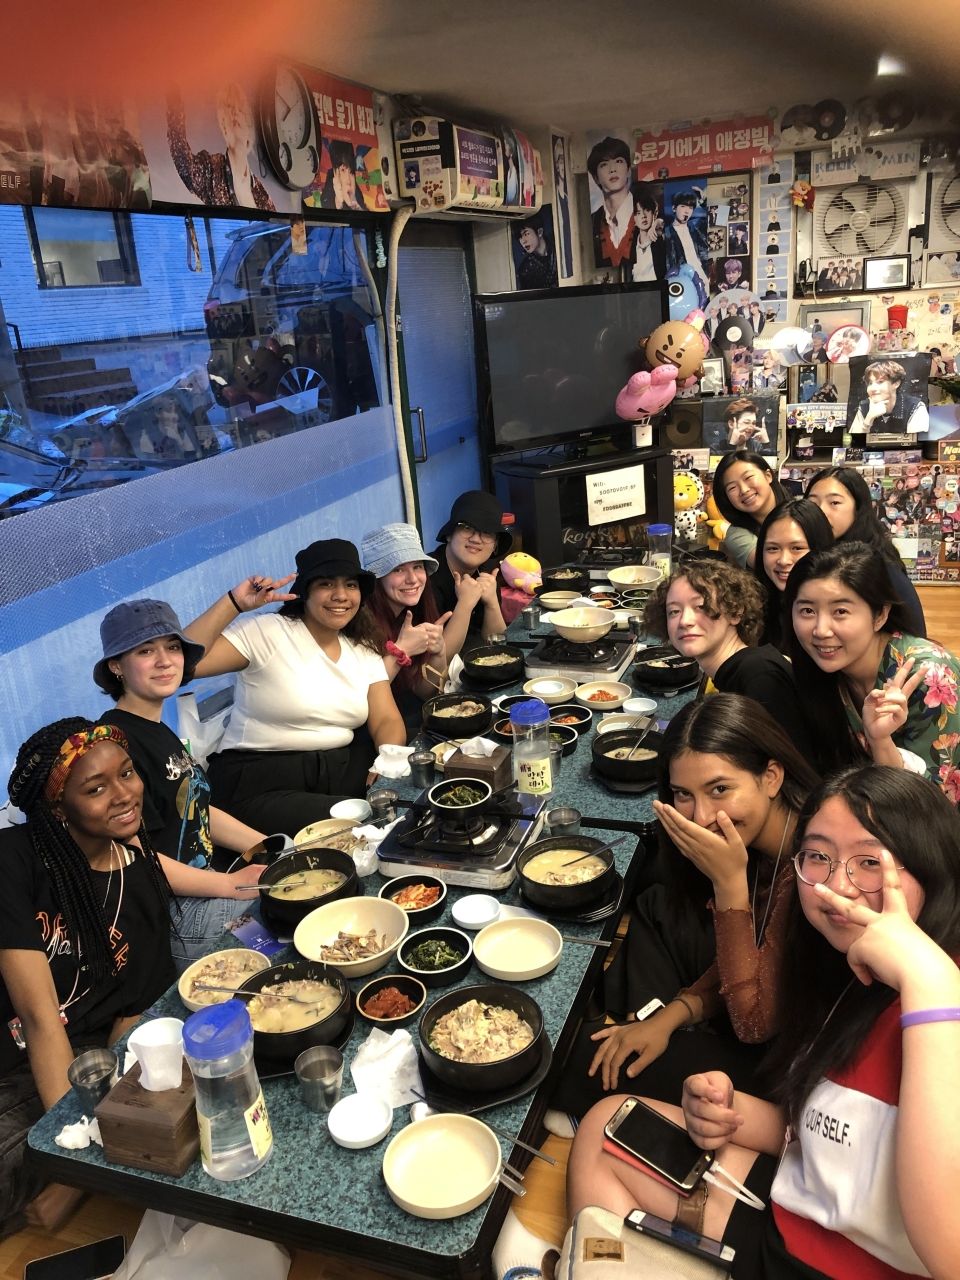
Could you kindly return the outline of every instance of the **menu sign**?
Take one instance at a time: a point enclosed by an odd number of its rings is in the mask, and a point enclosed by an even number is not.
[[[587,502],[587,519],[590,526],[641,516],[646,514],[644,471],[642,464],[595,473],[585,478]]]

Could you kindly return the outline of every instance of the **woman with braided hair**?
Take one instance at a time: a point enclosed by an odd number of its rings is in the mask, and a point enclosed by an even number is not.
[[[116,727],[70,717],[44,727],[21,746],[8,786],[10,799],[27,817],[26,825],[0,830],[0,856],[4,869],[4,893],[0,897],[0,1235],[21,1227],[24,1206],[43,1185],[22,1162],[28,1128],[69,1090],[67,1068],[81,1049],[114,1042],[174,981],[169,932],[169,888],[141,821],[143,786],[130,759],[123,733]],[[49,1225],[43,1209],[56,1210],[41,1201],[33,1220]]]

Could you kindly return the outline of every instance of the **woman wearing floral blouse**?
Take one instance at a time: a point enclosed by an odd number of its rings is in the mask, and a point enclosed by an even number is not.
[[[789,645],[799,688],[804,692],[822,773],[866,758],[897,767],[914,767],[910,753],[953,802],[960,803],[960,711],[958,707],[960,660],[937,643],[908,633],[902,604],[893,592],[883,559],[863,543],[840,544],[802,559],[789,576],[784,605],[793,625]]]

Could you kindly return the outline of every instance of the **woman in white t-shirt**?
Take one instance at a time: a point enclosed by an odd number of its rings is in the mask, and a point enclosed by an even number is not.
[[[407,741],[380,652],[378,631],[363,603],[374,587],[375,578],[361,569],[357,548],[347,540],[331,539],[316,542],[296,554],[297,572],[292,595],[282,591],[292,578],[251,577],[232,589],[186,629],[188,636],[207,647],[195,673],[201,677],[237,671],[234,707],[218,751],[208,759],[208,775],[215,805],[261,829],[294,834],[304,826],[328,816],[330,805],[342,797],[362,793],[371,760],[370,744],[354,743],[354,731],[365,725],[375,748],[387,744]],[[236,618],[277,600],[284,602],[279,612]]]

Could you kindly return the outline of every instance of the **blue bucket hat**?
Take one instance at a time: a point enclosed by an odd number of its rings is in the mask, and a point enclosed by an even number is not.
[[[438,561],[425,553],[417,529],[412,525],[405,523],[391,523],[364,535],[361,544],[361,556],[364,569],[381,579],[399,566],[412,562],[421,562],[429,575],[435,573],[439,566]]]
[[[120,656],[148,641],[166,636],[174,636],[181,642],[184,656],[184,684],[192,679],[193,671],[205,652],[204,646],[186,637],[176,613],[167,602],[151,599],[142,599],[119,604],[109,611],[101,621],[100,628],[103,657],[94,667],[93,678],[99,687],[109,693],[112,689],[112,675],[108,666],[109,660]]]

